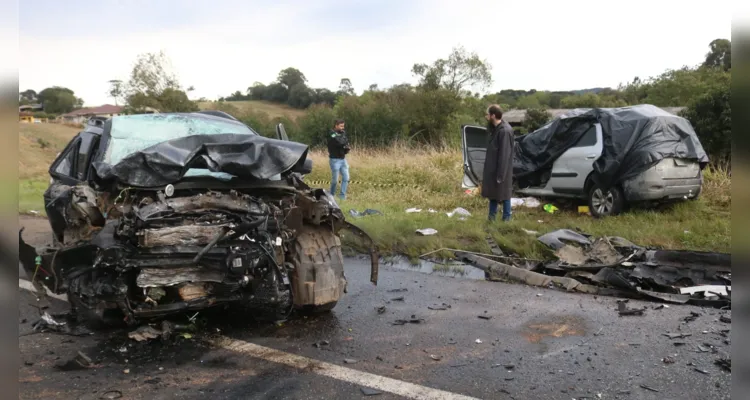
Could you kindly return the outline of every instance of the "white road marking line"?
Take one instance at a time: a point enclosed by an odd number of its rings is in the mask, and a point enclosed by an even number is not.
[[[308,369],[314,373],[342,381],[391,393],[415,400],[475,400],[475,398],[423,386],[373,374],[336,365],[243,341],[224,337],[220,337],[209,341],[215,346],[249,355],[264,360],[293,367],[299,369]]]
[[[246,354],[268,361],[301,369],[311,368],[311,372],[346,382],[395,394],[411,399],[420,400],[479,400],[476,398],[453,393],[406,382],[336,365],[262,346],[247,342],[223,337],[211,340],[209,342],[219,347]],[[39,293],[29,280],[19,279],[19,288]],[[45,287],[49,296],[67,302],[67,296],[54,294]]]
[[[38,290],[34,286],[31,281],[19,278],[19,288],[27,290],[38,294]],[[56,299],[63,301],[68,302],[68,299],[66,295],[60,295],[53,293],[45,286],[44,287],[47,295]]]

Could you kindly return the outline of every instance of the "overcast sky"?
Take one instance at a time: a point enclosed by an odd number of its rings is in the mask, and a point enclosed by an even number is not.
[[[448,54],[458,44],[490,61],[494,81],[491,92],[506,89],[569,90],[596,87],[615,87],[622,82],[656,75],[667,69],[701,63],[713,38],[731,38],[732,0],[714,0],[695,7],[684,1],[659,0],[615,2],[599,1],[404,0],[317,0],[313,1],[193,0],[23,0],[19,13],[20,40],[19,89],[41,90],[54,85],[70,88],[90,106],[114,102],[106,95],[109,79],[126,80],[138,53],[165,51],[183,87],[195,86],[191,97],[215,99],[246,88],[256,81],[270,83],[281,69],[292,66],[303,71],[311,87],[337,88],[341,78],[349,77],[358,93],[376,82],[381,88],[415,80],[410,71],[415,62],[429,63]]]

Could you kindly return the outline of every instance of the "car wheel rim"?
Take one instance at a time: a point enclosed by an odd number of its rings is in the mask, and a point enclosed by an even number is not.
[[[593,194],[592,199],[592,205],[594,209],[596,209],[597,213],[601,215],[609,214],[612,210],[614,205],[614,197],[611,191],[607,191],[606,194],[600,189],[596,189]]]

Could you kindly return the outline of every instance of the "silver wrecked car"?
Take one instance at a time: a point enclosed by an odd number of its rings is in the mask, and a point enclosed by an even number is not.
[[[658,202],[694,199],[700,194],[702,185],[702,170],[708,162],[708,158],[688,120],[651,105],[640,105],[629,107],[606,109],[576,109],[555,119],[534,132],[516,138],[514,153],[514,192],[520,195],[547,198],[569,198],[586,200],[594,217],[601,217],[618,214],[631,202]],[[462,127],[462,141],[464,164],[463,188],[475,188],[480,186],[486,152],[487,135],[485,127],[467,126]]]

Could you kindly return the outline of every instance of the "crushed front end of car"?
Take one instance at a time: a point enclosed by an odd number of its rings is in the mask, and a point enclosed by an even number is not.
[[[300,174],[310,170],[306,145],[249,135],[225,134],[199,134],[180,137],[151,145],[117,159],[116,163],[106,157],[116,149],[116,118],[106,124],[99,153],[92,161],[93,179],[74,185],[54,181],[45,194],[46,209],[54,234],[54,245],[41,251],[35,263],[28,258],[21,263],[54,293],[66,293],[75,311],[85,320],[107,324],[126,322],[131,324],[225,304],[242,306],[257,319],[283,319],[296,309],[326,311],[333,308],[347,289],[339,231],[347,228],[369,240],[366,234],[348,223],[339,207],[327,191],[307,187]],[[201,123],[218,117],[184,115],[176,117],[164,114],[147,118],[163,122],[160,118],[178,118],[177,122],[198,118]],[[377,250],[371,240],[372,282],[377,282]]]

